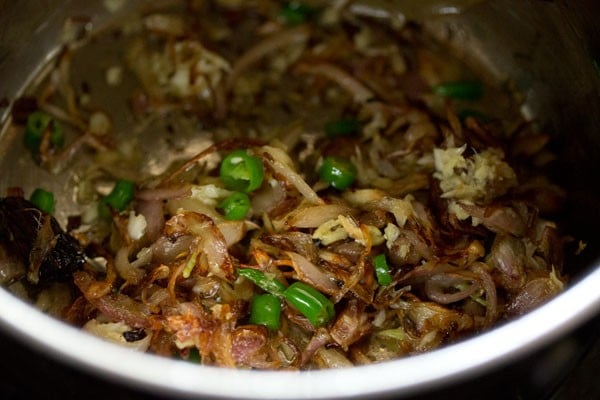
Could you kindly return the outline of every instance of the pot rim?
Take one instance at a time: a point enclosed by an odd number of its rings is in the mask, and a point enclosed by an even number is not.
[[[449,382],[457,382],[500,366],[516,358],[522,357],[574,329],[597,314],[600,309],[600,297],[597,290],[600,285],[600,268],[594,268],[587,276],[572,285],[566,291],[539,308],[519,318],[471,338],[422,354],[382,363],[344,369],[311,371],[250,371],[198,365],[134,351],[103,340],[44,314],[5,290],[0,290],[0,324],[6,331],[29,346],[36,347],[52,357],[75,367],[81,367],[95,375],[131,386],[143,391],[182,397],[203,397],[239,399],[336,399],[387,394],[402,395],[433,389]]]

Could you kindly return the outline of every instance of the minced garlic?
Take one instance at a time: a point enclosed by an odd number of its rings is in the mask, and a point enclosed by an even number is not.
[[[440,187],[443,191],[442,198],[455,199],[470,204],[482,202],[486,203],[496,197],[503,195],[511,188],[517,185],[517,180],[515,172],[504,160],[504,154],[501,149],[490,148],[466,158],[463,154],[466,149],[466,145],[444,149],[436,148],[433,153],[434,155],[435,171],[433,176],[440,181]]]
[[[339,215],[337,219],[332,219],[320,225],[313,234],[312,238],[316,240],[320,240],[323,245],[328,245],[337,241],[346,239],[350,237],[359,243],[365,245],[366,243],[366,239],[363,231],[357,223],[350,218],[342,215]],[[366,225],[371,245],[379,245],[385,241],[384,237],[380,230],[376,227],[371,225]]]

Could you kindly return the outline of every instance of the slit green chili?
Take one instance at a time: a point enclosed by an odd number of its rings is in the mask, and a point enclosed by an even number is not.
[[[287,287],[277,280],[267,276],[266,274],[258,270],[253,269],[249,268],[242,268],[238,270],[238,274],[251,281],[256,285],[265,291],[269,293],[282,298]]]
[[[305,283],[298,281],[291,285],[285,290],[284,294],[286,301],[302,314],[315,326],[322,326],[331,320],[335,314],[334,305],[327,297],[317,290]]]
[[[352,162],[344,158],[332,156],[328,156],[323,161],[318,171],[321,180],[328,183],[336,189],[343,190],[349,187],[354,182],[357,173],[356,168]]]
[[[258,295],[253,298],[251,303],[250,318],[250,323],[264,326],[271,330],[278,330],[280,325],[281,305],[280,299],[274,295],[269,293],[264,294]]]
[[[238,270],[238,274],[248,279],[269,294],[277,298],[282,298],[302,314],[315,326],[322,326],[331,320],[335,314],[334,305],[326,296],[311,286],[303,282],[298,281],[286,288],[283,284],[275,279],[268,277],[264,272],[249,268],[242,268]]]
[[[340,136],[346,136],[353,135],[358,133],[361,127],[360,123],[357,119],[351,118],[346,118],[338,120],[332,121],[325,124],[324,128],[325,132],[327,138],[334,138]]]
[[[53,214],[55,205],[55,201],[54,194],[41,188],[36,188],[32,193],[30,197],[30,202],[38,208],[43,211],[49,214]]]
[[[249,196],[245,193],[239,192],[235,192],[226,198],[219,204],[219,208],[222,209],[226,220],[240,220],[244,219],[247,215],[250,209],[251,203]]]
[[[378,282],[381,286],[385,286],[389,285],[392,281],[389,266],[385,254],[381,253],[373,258],[373,262],[376,276]]]
[[[52,116],[40,111],[35,111],[28,116],[25,129],[24,138],[24,144],[31,152],[35,153],[39,152],[40,147],[44,134],[47,129],[51,128],[50,137],[50,143],[55,146],[62,146],[64,143],[64,138],[61,125]]]
[[[289,1],[284,3],[280,11],[280,15],[286,25],[292,26],[299,25],[305,22],[310,19],[315,12],[315,9],[298,1]]]
[[[264,176],[264,168],[261,159],[255,156],[249,155],[246,150],[240,149],[228,154],[221,163],[220,168],[220,177],[226,188],[232,190],[240,192],[249,193],[259,188],[263,182]]]
[[[447,82],[436,85],[432,87],[432,92],[437,95],[462,100],[479,100],[483,95],[483,87],[481,83],[477,81],[456,81],[452,82]]]
[[[99,214],[103,217],[109,217],[110,215],[109,207],[117,211],[123,211],[129,204],[133,200],[135,188],[134,183],[128,180],[122,179],[116,180],[116,182],[111,192],[105,197],[101,199],[98,205]]]

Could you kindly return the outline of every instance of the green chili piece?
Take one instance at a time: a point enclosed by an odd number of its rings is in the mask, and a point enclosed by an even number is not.
[[[299,25],[305,22],[310,19],[315,12],[313,8],[301,3],[297,1],[290,1],[283,4],[281,10],[280,15],[286,25],[294,26],[295,25]]]
[[[432,87],[432,92],[437,95],[462,100],[479,100],[483,95],[483,87],[481,83],[476,81],[457,81],[451,82],[442,83]]]
[[[248,268],[242,268],[238,270],[239,275],[251,281],[256,285],[265,291],[278,297],[283,297],[285,292],[286,288],[282,283],[275,279],[269,277],[264,273],[260,271],[254,269]]]
[[[240,220],[244,219],[247,215],[250,209],[251,202],[249,196],[245,193],[239,192],[235,192],[226,198],[218,205],[224,211],[225,219],[230,220]]]
[[[284,293],[286,301],[301,313],[315,326],[322,326],[331,320],[335,314],[334,305],[327,297],[317,290],[310,286],[302,282],[298,281],[289,286]]]
[[[261,159],[258,157],[249,155],[246,150],[239,149],[234,151],[226,156],[223,160],[220,167],[220,178],[228,189],[248,193],[258,189],[262,184],[264,177],[264,168]]]
[[[255,296],[252,300],[250,314],[250,323],[264,326],[271,330],[275,330],[279,329],[280,324],[281,306],[280,299],[269,293]]]
[[[346,159],[339,157],[329,156],[324,159],[323,162],[318,171],[321,180],[328,183],[333,187],[339,190],[343,190],[349,187],[354,181],[357,173],[356,168],[352,162]]]
[[[99,210],[99,214],[103,217],[109,217],[110,215],[109,207],[117,211],[123,211],[129,204],[133,200],[135,187],[134,183],[128,180],[122,179],[117,180],[113,189],[107,196],[101,199],[98,206]]]
[[[49,214],[54,214],[55,201],[54,194],[51,192],[40,188],[36,188],[32,193],[30,197],[30,202],[38,208],[43,211]]]
[[[61,125],[51,116],[41,111],[37,111],[32,113],[28,116],[25,129],[24,140],[25,145],[31,152],[36,153],[39,151],[43,136],[45,131],[50,127],[51,131],[50,136],[50,143],[56,146],[62,146],[64,143],[64,139]]]
[[[194,347],[189,350],[188,356],[186,360],[193,363],[200,364],[201,362],[201,356],[198,349],[195,347]]]
[[[378,283],[382,286],[386,286],[392,283],[392,279],[387,261],[385,254],[381,253],[373,258],[373,262]]]
[[[340,136],[345,136],[354,135],[358,133],[361,127],[361,123],[356,119],[350,118],[327,122],[324,128],[327,137],[331,139]]]

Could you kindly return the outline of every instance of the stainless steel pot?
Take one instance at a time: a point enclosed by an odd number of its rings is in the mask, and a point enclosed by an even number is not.
[[[572,282],[563,294],[530,314],[468,340],[425,354],[382,364],[332,371],[294,372],[263,372],[231,370],[197,366],[133,352],[99,340],[42,314],[4,290],[0,290],[0,323],[5,331],[32,347],[92,373],[147,390],[174,396],[281,399],[296,398],[329,399],[391,395],[400,397],[465,380],[516,360],[570,332],[600,312],[600,243],[596,228],[600,223],[600,188],[597,176],[600,166],[600,37],[597,26],[600,21],[600,10],[595,1],[494,0],[475,4],[463,13],[455,14],[451,2],[434,1],[436,9],[428,14],[449,14],[426,19],[425,28],[450,46],[493,83],[514,85],[525,97],[523,113],[537,120],[554,137],[559,158],[555,175],[571,192],[565,226],[576,239],[588,243],[581,255],[569,258],[569,270],[573,272]],[[110,13],[101,1],[52,0],[11,2],[7,0],[0,3],[0,98],[13,99],[21,93],[59,48],[63,23],[68,16],[90,16],[90,21],[82,29],[99,30],[135,7],[155,6],[158,2],[125,0],[117,13]],[[3,130],[0,137],[0,193],[10,186],[34,187],[41,180],[61,193],[67,180],[25,166],[11,130]],[[368,5],[377,5],[389,12],[401,8],[402,2],[386,1],[361,1]],[[9,106],[1,110],[0,120],[4,123],[10,119]]]

